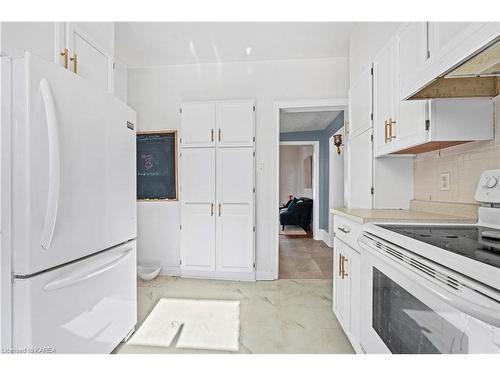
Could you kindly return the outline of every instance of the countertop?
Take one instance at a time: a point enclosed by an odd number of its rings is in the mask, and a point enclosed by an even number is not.
[[[456,216],[415,210],[389,209],[367,209],[345,208],[338,208],[330,209],[330,213],[348,218],[349,219],[360,224],[371,222],[392,222],[435,223],[475,223],[477,220],[473,217]]]

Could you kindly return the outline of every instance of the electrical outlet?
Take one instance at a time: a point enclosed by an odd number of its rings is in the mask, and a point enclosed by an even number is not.
[[[450,172],[440,173],[440,190],[443,191],[449,191],[450,189]]]

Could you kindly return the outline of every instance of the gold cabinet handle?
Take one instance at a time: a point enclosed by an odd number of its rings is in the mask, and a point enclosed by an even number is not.
[[[343,255],[339,254],[339,276],[342,276],[342,256]]]
[[[393,121],[392,118],[389,118],[388,122],[389,130],[389,141],[391,141],[396,138],[396,135],[393,135],[393,128],[392,130],[393,124],[396,124],[396,121]]]
[[[384,122],[384,138],[386,144],[388,141],[388,123],[386,119]]]
[[[78,74],[78,65],[77,54],[73,54],[73,55],[74,56],[69,59],[73,62],[73,72],[76,74]]]
[[[221,139],[221,130],[219,127],[218,132],[218,140],[220,143]]]
[[[69,57],[68,53],[68,49],[66,48],[64,48],[63,52],[60,53],[60,54],[63,58],[63,64],[65,69],[68,69],[68,57]]]
[[[345,262],[349,261],[348,260],[346,257],[343,257],[342,270],[342,280],[344,277],[348,277],[348,273],[345,272]]]
[[[211,129],[211,142],[214,142],[214,129]]]
[[[219,218],[221,215],[221,205],[220,202],[218,206],[220,207],[218,207],[219,209]]]
[[[211,216],[213,216],[214,212],[214,205],[215,204],[211,203]]]

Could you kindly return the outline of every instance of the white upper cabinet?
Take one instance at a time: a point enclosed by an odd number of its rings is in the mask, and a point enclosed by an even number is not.
[[[254,115],[255,107],[253,101],[245,100],[239,101],[231,101],[219,102],[216,104],[217,142],[218,146],[227,146],[231,147],[246,146],[253,146],[254,138]]]
[[[108,51],[77,25],[70,22],[66,26],[66,44],[68,51],[68,68],[75,73],[87,79],[96,86],[101,88],[106,91],[113,93],[113,74],[112,70],[113,58],[112,52]]]
[[[181,113],[181,147],[215,147],[216,127],[216,107],[215,102],[191,102],[182,104]]]
[[[392,36],[389,41],[381,50],[375,58],[373,62],[374,76],[373,80],[374,84],[374,152],[376,156],[389,153],[392,147],[390,141],[394,135],[391,131],[391,124],[396,121],[395,94],[396,81],[395,66],[395,50],[394,39]]]
[[[351,114],[349,121],[349,137],[354,137],[372,127],[372,67],[370,64],[362,73],[357,80],[352,86],[350,90],[350,105],[349,110]]]
[[[405,99],[413,95],[439,77],[443,75],[486,46],[500,36],[500,22],[428,22],[425,32],[419,31],[417,26],[408,26],[414,28],[413,33],[425,35],[425,42],[427,46],[428,58],[422,65],[417,64],[416,69],[403,70],[401,76],[400,99]],[[414,37],[412,41],[421,40],[417,45],[412,46],[410,42],[413,37],[409,36],[408,40],[402,41],[406,48],[419,50],[418,55],[419,56],[423,37]],[[407,58],[411,61],[411,51],[405,50],[410,53]],[[419,57],[417,61],[421,61]]]

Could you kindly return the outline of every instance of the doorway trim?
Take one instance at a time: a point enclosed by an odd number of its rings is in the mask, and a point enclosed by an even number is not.
[[[274,153],[273,157],[274,165],[274,177],[273,186],[274,194],[273,237],[274,243],[271,248],[270,255],[271,260],[274,260],[271,273],[274,275],[274,279],[279,279],[279,189],[279,164],[280,128],[280,113],[281,109],[300,108],[307,110],[314,110],[318,111],[325,110],[343,110],[346,115],[348,112],[348,97],[341,97],[339,98],[309,99],[304,99],[277,101],[274,104]]]
[[[313,176],[312,180],[313,200],[313,238],[316,240],[320,239],[319,236],[319,141],[280,141],[279,144],[281,146],[313,146]],[[278,176],[279,174],[279,168],[278,170]],[[279,178],[278,183],[279,185]]]

